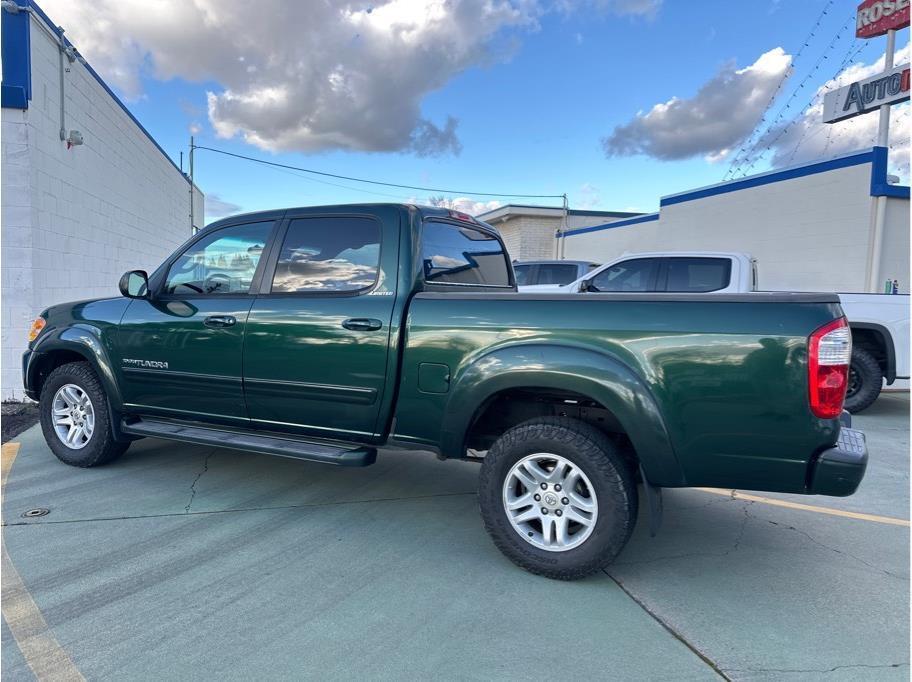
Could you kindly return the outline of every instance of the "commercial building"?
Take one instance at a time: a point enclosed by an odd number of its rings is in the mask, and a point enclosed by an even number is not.
[[[16,4],[3,2],[2,17],[2,210],[2,398],[22,397],[20,360],[30,323],[42,309],[59,302],[117,294],[117,280],[126,269],[153,268],[191,234],[191,185],[187,178],[46,15],[33,1],[16,0]],[[203,224],[203,195],[194,189],[193,214]]]
[[[564,217],[564,210],[560,208],[512,204],[508,204],[479,215],[478,219],[490,224],[498,229],[512,258],[519,260],[550,259],[556,257],[556,233],[561,228]],[[567,213],[567,227],[572,228],[625,219],[642,215],[638,213],[569,209]]]
[[[910,292],[910,187],[887,183],[887,148],[877,147],[828,160],[810,163],[662,197],[657,213],[570,229],[560,238],[562,258],[606,261],[627,252],[693,250],[746,252],[758,260],[759,288],[769,290],[830,291],[853,292],[882,291],[885,279],[897,280],[900,293]],[[885,197],[886,211],[879,245],[875,236],[875,212],[873,197]],[[867,286],[875,262],[877,284]]]

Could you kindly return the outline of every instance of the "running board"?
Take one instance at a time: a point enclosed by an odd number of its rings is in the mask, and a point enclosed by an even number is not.
[[[243,432],[148,419],[130,422],[122,421],[121,432],[132,435],[152,437],[261,453],[351,467],[368,466],[376,461],[376,449],[367,446],[348,448],[339,445],[322,443]]]

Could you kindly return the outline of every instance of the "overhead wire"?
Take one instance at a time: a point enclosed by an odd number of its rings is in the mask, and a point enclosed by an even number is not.
[[[193,145],[190,150],[204,150],[265,165],[326,177],[381,186],[447,194],[479,196],[523,198],[540,198],[563,199],[564,195],[531,194],[517,193],[475,192],[471,191],[428,187],[411,185],[354,177],[269,161],[249,156],[201,145]]]

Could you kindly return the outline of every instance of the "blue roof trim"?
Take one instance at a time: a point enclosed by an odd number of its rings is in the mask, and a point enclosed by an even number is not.
[[[127,115],[132,121],[181,175],[189,183],[187,175],[183,173],[179,167],[131,112],[100,76],[88,63],[83,61],[83,64],[87,70]],[[31,7],[36,15],[40,16],[52,31],[58,35],[62,34],[58,27],[34,0],[16,0],[21,5]],[[64,40],[66,44],[75,48],[71,42],[64,35]],[[29,15],[24,14],[27,21]]]
[[[663,197],[660,201],[660,206],[666,206],[684,202],[783,181],[873,162],[874,158],[874,150],[870,150],[833,159],[778,171],[761,174],[738,181],[731,181],[689,192]]]
[[[886,147],[873,147],[873,157],[870,192],[871,196],[884,196],[910,199],[910,186],[890,185],[887,180],[888,170],[888,151]]]
[[[610,229],[659,220],[659,212],[644,215],[629,219],[612,222],[605,224],[596,226],[572,229],[567,231],[562,234],[558,233],[558,238],[592,232]]]
[[[7,108],[27,109],[31,98],[30,33],[29,16],[28,12],[13,13],[0,9],[0,42],[2,42],[2,89],[0,89],[0,106]],[[24,7],[28,7],[28,0],[16,0],[18,5]]]

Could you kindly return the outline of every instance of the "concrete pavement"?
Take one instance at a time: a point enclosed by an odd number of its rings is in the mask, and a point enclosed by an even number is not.
[[[642,524],[609,573],[575,583],[560,583],[526,574],[503,558],[483,532],[474,495],[477,464],[439,461],[422,453],[381,453],[376,465],[363,469],[343,469],[246,453],[148,440],[137,442],[117,464],[92,470],[71,469],[54,459],[37,428],[25,432],[3,496],[4,540],[10,558],[55,639],[86,679],[211,678],[522,679],[559,676],[625,679],[859,679],[908,679],[909,528],[741,501],[693,490],[666,491],[665,526],[651,539]],[[887,395],[855,423],[867,431],[871,456],[868,476],[856,496],[842,499],[779,495],[766,497],[908,519],[908,395]],[[3,675],[13,680],[34,678],[6,622],[1,630]],[[36,507],[50,508],[48,516],[24,520],[19,514]]]

